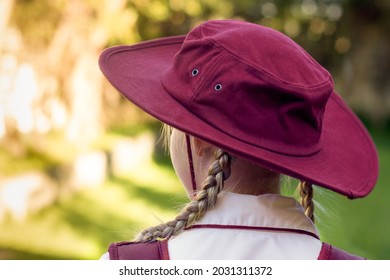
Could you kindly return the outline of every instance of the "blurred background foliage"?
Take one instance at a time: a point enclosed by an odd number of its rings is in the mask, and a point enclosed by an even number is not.
[[[376,189],[365,199],[350,201],[337,195],[324,192],[318,196],[318,223],[323,239],[346,250],[374,259],[390,259],[390,225],[387,216],[390,211],[389,195],[390,139],[390,1],[386,0],[198,0],[0,0],[0,259],[97,259],[104,252],[110,242],[131,239],[134,233],[145,227],[173,217],[177,209],[187,200],[172,170],[169,160],[158,142],[160,129],[158,123],[124,100],[103,78],[97,66],[98,56],[105,47],[118,44],[128,44],[164,36],[183,34],[204,20],[231,18],[240,19],[268,26],[282,31],[304,47],[308,52],[334,75],[336,89],[365,123],[372,134],[380,155],[380,177]]]

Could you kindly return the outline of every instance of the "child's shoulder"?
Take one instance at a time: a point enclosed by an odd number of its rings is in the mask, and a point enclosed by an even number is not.
[[[324,242],[319,256],[318,259],[321,260],[364,260],[365,258],[355,255],[354,255],[336,247]]]
[[[109,247],[108,253],[111,260],[155,260],[168,259],[167,240],[162,241],[144,242],[122,242],[112,243]]]

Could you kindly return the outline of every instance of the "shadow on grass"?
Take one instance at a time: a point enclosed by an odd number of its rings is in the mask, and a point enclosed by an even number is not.
[[[172,209],[174,210],[188,202],[188,198],[184,196],[184,193],[175,193],[163,191],[159,191],[147,185],[142,185],[136,184],[129,179],[121,177],[113,177],[112,181],[120,185],[125,186],[125,191],[127,194],[130,201],[134,197],[136,197],[146,201],[148,204],[152,204],[156,207],[163,209]]]
[[[58,213],[58,218],[62,221],[66,222],[78,236],[81,236],[96,243],[103,253],[104,253],[110,243],[125,240],[130,240],[134,234],[141,225],[132,219],[130,214],[128,215],[118,215],[108,209],[102,208],[89,198],[82,195],[78,195],[72,199],[72,203],[62,204],[56,206]]]
[[[77,242],[82,242],[80,239],[90,241],[97,245],[102,254],[106,252],[110,243],[120,241],[131,240],[136,234],[146,226],[139,221],[143,219],[134,215],[142,215],[142,214],[118,212],[121,207],[128,209],[134,199],[141,200],[145,206],[145,211],[147,211],[147,205],[153,205],[154,209],[159,209],[163,211],[169,210],[174,212],[177,207],[185,203],[186,199],[182,193],[176,193],[159,191],[147,185],[137,185],[128,179],[115,177],[109,181],[113,184],[102,187],[114,192],[119,190],[122,195],[120,203],[111,198],[107,198],[108,203],[101,204],[96,198],[96,193],[91,196],[89,192],[82,192],[74,194],[71,198],[59,202],[55,205],[40,212],[31,218],[38,223],[43,220],[51,220],[51,225],[49,229],[54,232],[47,232],[48,238],[52,239],[55,234],[53,229],[61,229],[65,227],[71,228],[73,235],[81,237]],[[6,249],[2,255],[7,259],[75,259],[71,255],[67,256],[53,255],[46,255],[41,253],[17,251],[12,249]],[[95,259],[100,257],[91,252],[85,254],[87,259]],[[74,248],[75,244],[71,244]]]
[[[59,260],[67,260],[72,259],[72,256],[57,255],[37,253],[20,250],[19,250],[12,248],[6,248],[0,247],[0,259],[5,260],[54,260],[52,259]]]

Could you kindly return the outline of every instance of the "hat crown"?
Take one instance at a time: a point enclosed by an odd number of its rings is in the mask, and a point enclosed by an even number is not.
[[[209,41],[222,48],[233,55],[257,69],[273,77],[281,82],[288,84],[305,87],[314,87],[330,81],[330,86],[333,90],[332,78],[330,74],[322,67],[300,46],[287,36],[273,29],[259,25],[235,20],[216,20],[214,21],[209,21],[199,26],[187,35],[186,42],[184,42],[189,44],[201,41],[205,42]]]
[[[190,111],[214,127],[231,136],[256,146],[286,155],[308,155],[318,152],[321,148],[322,121],[326,103],[333,90],[333,83],[330,74],[316,62],[299,46],[283,34],[271,29],[254,24],[231,20],[225,21],[210,21],[194,29],[187,36],[180,50],[175,56],[173,66],[163,75],[162,84],[167,92]],[[250,39],[251,44],[240,44],[245,40]],[[211,143],[215,139],[209,139]]]

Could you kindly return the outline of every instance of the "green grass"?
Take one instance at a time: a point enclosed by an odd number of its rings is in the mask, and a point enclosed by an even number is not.
[[[17,137],[8,139],[2,139],[0,143],[0,177],[5,177],[10,176],[28,171],[46,171],[51,168],[71,162],[78,152],[76,146],[65,140],[62,134],[54,132],[46,135],[18,135]]]
[[[95,189],[87,189],[63,198],[51,207],[30,216],[22,223],[8,219],[3,223],[0,232],[0,258],[5,259],[97,259],[106,251],[110,242],[132,239],[136,233],[144,228],[173,218],[177,210],[187,199],[171,169],[159,167],[151,162],[149,166],[145,166],[125,176],[110,178],[105,185]]]

